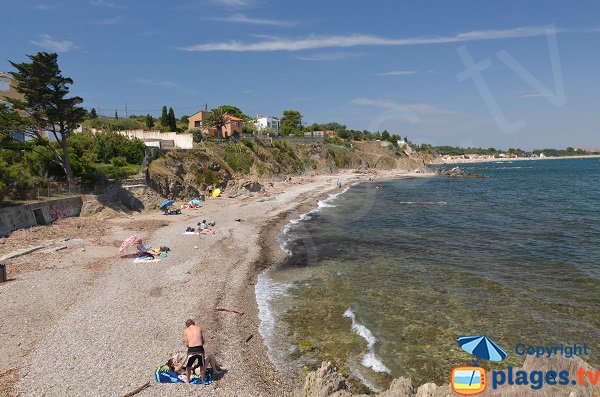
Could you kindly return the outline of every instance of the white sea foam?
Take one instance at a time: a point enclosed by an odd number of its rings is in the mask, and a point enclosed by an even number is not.
[[[373,383],[362,373],[361,373],[360,369],[351,364],[350,367],[350,371],[353,376],[354,376],[358,379],[373,392],[377,393],[381,392],[381,389],[379,388]]]
[[[255,292],[257,304],[259,311],[258,315],[260,322],[259,331],[268,348],[268,354],[271,361],[275,363],[279,361],[274,355],[274,349],[275,329],[277,321],[277,314],[273,308],[273,302],[278,300],[285,296],[291,285],[287,284],[274,282],[269,276],[269,269],[258,276],[257,282],[255,286]]]
[[[352,331],[367,341],[368,352],[364,355],[361,363],[364,366],[371,369],[376,372],[382,373],[384,372],[389,374],[391,372],[374,352],[374,347],[377,340],[368,328],[356,320],[356,314],[349,308],[343,313],[344,317],[350,318],[352,322]]]
[[[277,238],[280,247],[288,256],[292,256],[292,252],[289,248],[290,241],[288,235],[292,229],[296,227],[302,222],[311,219],[313,214],[321,210],[321,208],[336,207],[336,206],[330,203],[335,200],[339,197],[339,196],[347,191],[350,187],[346,187],[345,189],[340,192],[334,194],[330,194],[327,199],[322,200],[318,201],[317,208],[312,210],[307,213],[301,214],[298,218],[290,220],[284,227],[282,231],[282,235]]]

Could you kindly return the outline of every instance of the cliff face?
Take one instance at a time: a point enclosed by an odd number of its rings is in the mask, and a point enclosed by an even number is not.
[[[534,390],[528,385],[511,385],[505,384],[493,389],[491,375],[488,371],[486,390],[477,396],[488,397],[531,397],[542,396],[565,397],[595,397],[600,395],[600,379],[594,386],[588,378],[585,385],[574,384],[562,385],[551,385],[546,382],[540,390]],[[303,389],[296,393],[296,397],[361,397],[367,395],[361,394],[354,394],[348,389],[347,380],[337,373],[336,369],[328,362],[323,362],[319,369],[308,374],[305,381]],[[540,371],[544,374],[549,371],[568,371],[571,379],[576,379],[578,370],[591,371],[592,377],[596,370],[579,357],[566,358],[559,355],[548,358],[542,357],[527,356],[522,368],[514,368],[513,372],[524,370],[531,376],[532,371]],[[381,397],[447,397],[451,396],[460,397],[460,395],[454,393],[450,385],[437,386],[433,383],[428,383],[416,388],[410,378],[399,377],[391,382],[389,389],[374,396]]]
[[[409,158],[399,150],[390,145],[383,146],[381,142],[356,142],[351,145],[344,146],[322,143],[306,144],[292,143],[285,141],[275,141],[272,146],[267,146],[255,141],[247,141],[243,143],[231,144],[204,143],[194,150],[168,152],[150,163],[148,168],[149,184],[165,197],[171,195],[177,198],[187,198],[197,196],[210,185],[224,188],[230,180],[245,179],[256,180],[261,178],[316,173],[333,173],[340,169],[348,168],[365,169],[381,169],[426,170],[422,160]]]

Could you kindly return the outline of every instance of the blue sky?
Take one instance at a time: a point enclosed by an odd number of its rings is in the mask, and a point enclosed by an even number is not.
[[[600,3],[596,1],[495,1],[412,1],[385,0],[372,2],[261,0],[207,0],[137,1],[112,0],[4,1],[2,7],[0,70],[10,71],[8,60],[23,61],[26,55],[41,51],[56,51],[64,74],[74,79],[73,93],[84,97],[85,106],[112,115],[116,109],[123,115],[126,102],[130,114],[159,114],[162,105],[172,106],[177,116],[194,113],[206,104],[210,107],[226,104],[239,106],[246,114],[280,115],[284,109],[300,110],[306,123],[336,121],[355,129],[388,130],[416,141],[440,145],[535,148],[576,146],[600,147],[600,114],[598,110],[600,87]]]

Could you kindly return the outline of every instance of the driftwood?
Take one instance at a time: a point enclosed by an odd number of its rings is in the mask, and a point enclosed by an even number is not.
[[[244,315],[244,313],[243,311],[239,311],[234,309],[222,308],[218,307],[215,309],[216,311],[229,312],[238,314],[241,315],[239,316]]]
[[[246,340],[245,342],[247,343],[253,338],[253,334],[251,334]]]
[[[135,395],[139,393],[149,387],[150,387],[150,380],[143,385],[132,391],[122,396],[123,397],[130,397]]]

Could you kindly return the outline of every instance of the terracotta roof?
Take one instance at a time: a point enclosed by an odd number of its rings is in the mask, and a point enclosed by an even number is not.
[[[232,116],[226,114],[225,117],[230,120],[235,121],[243,121],[243,119]]]

